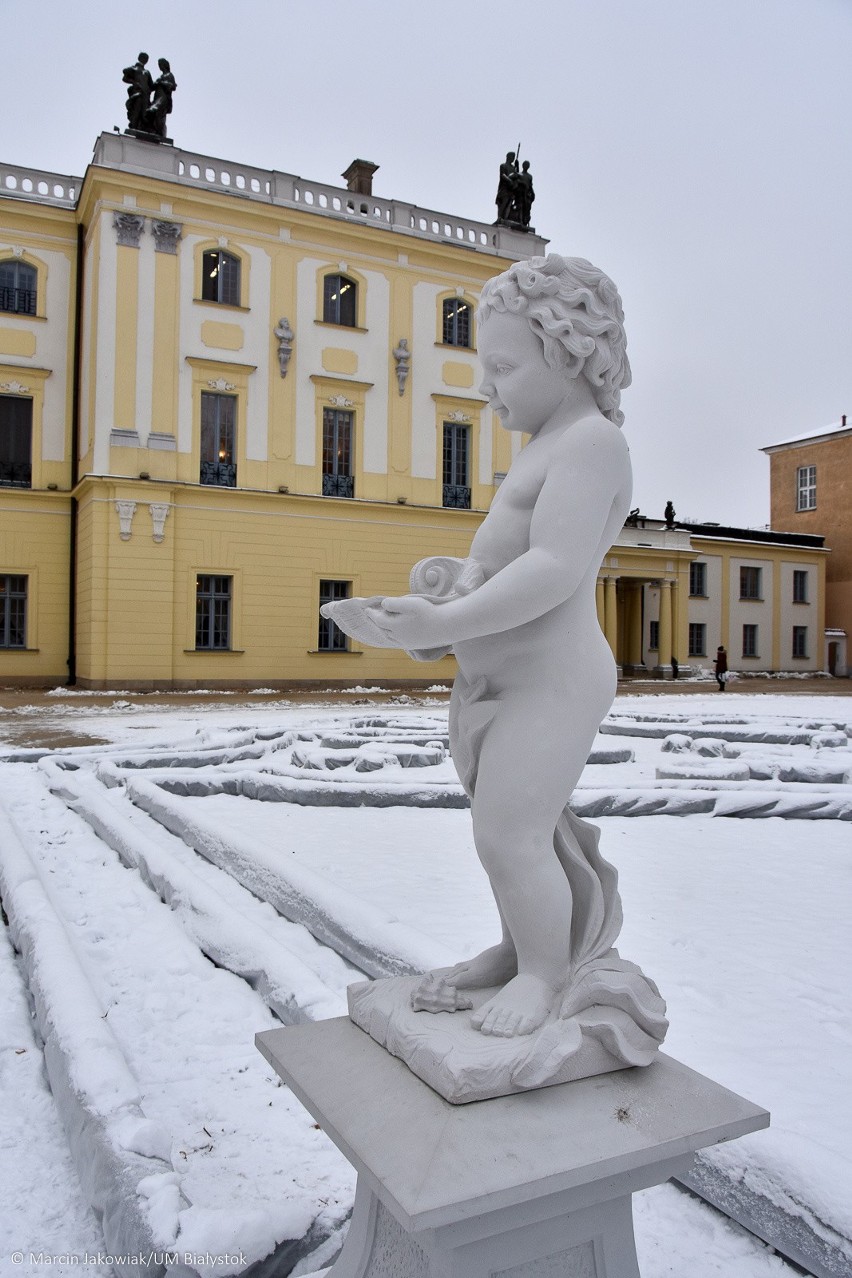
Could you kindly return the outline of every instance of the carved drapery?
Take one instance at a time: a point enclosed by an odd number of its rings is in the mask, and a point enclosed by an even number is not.
[[[132,500],[115,500],[115,508],[119,518],[120,534],[121,540],[126,541],[130,539],[132,522],[137,506],[137,502]]]
[[[152,519],[153,527],[153,539],[155,543],[161,543],[164,539],[164,531],[165,521],[170,511],[170,507],[168,503],[149,503],[149,511]]]

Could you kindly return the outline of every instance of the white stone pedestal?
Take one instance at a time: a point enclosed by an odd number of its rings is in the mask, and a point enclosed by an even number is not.
[[[696,1150],[768,1126],[768,1113],[662,1054],[650,1065],[461,1106],[449,1104],[345,1017],[260,1033],[256,1039],[260,1050],[359,1173],[355,1212],[344,1249],[330,1271],[330,1278],[639,1278],[632,1229],[631,1194],[686,1171]]]

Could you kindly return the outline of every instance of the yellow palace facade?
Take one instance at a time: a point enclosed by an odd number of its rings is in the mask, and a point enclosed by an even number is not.
[[[517,447],[478,392],[475,305],[483,282],[519,258],[545,251],[540,237],[373,196],[373,165],[355,160],[342,188],[234,164],[124,135],[102,134],[83,179],[0,165],[0,684],[36,685],[72,682],[83,688],[180,688],[443,682],[454,675],[452,658],[425,667],[392,650],[362,650],[319,616],[320,603],[351,594],[405,592],[410,565],[428,555],[463,556]],[[627,527],[602,568],[598,599],[601,622],[622,667],[671,673],[671,663],[708,665],[718,643],[726,641],[733,658],[748,627],[763,626],[761,641],[743,639],[742,669],[820,669],[825,548],[819,536],[748,541],[748,535],[637,520]]]

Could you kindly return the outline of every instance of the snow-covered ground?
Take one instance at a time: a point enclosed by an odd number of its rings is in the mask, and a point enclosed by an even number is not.
[[[115,744],[59,751],[40,761],[0,763],[0,800],[48,906],[61,921],[70,951],[138,1088],[138,1115],[123,1152],[156,1156],[171,1191],[144,1199],[153,1237],[194,1253],[243,1253],[247,1263],[311,1229],[331,1247],[351,1202],[353,1173],[252,1047],[253,1034],[276,1021],[340,1014],[353,967],[375,974],[468,954],[494,937],[497,917],[444,751],[446,697],[374,707],[367,690],[325,705],[215,698],[148,709],[119,697],[58,696],[29,712],[31,722]],[[670,1054],[773,1111],[772,1128],[714,1151],[724,1169],[835,1240],[852,1238],[850,1121],[848,1103],[850,929],[847,919],[852,873],[851,700],[839,698],[728,695],[635,697],[617,702],[596,747],[633,760],[588,764],[576,800],[618,815],[600,815],[603,852],[618,867],[626,916],[619,949],[657,980],[670,1005]],[[0,1129],[0,1178],[13,1188],[0,1224],[0,1273],[39,1274],[29,1253],[92,1255],[103,1249],[96,1220],[81,1197],[27,1010],[23,969],[3,934],[0,952],[0,1064],[5,1122]],[[717,1212],[668,1185],[636,1197],[636,1228],[643,1278],[780,1275],[790,1268]],[[97,1260],[72,1266],[83,1275],[109,1272]],[[347,793],[371,806],[338,806]],[[25,1263],[9,1266],[17,1248]]]

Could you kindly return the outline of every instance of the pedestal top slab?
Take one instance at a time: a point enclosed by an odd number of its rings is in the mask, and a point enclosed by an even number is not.
[[[382,1198],[391,1197],[396,1218],[410,1230],[436,1227],[549,1194],[605,1181],[769,1126],[769,1113],[662,1053],[653,1064],[457,1107],[446,1101],[345,1017],[258,1033],[257,1047],[360,1174],[366,1175]]]

